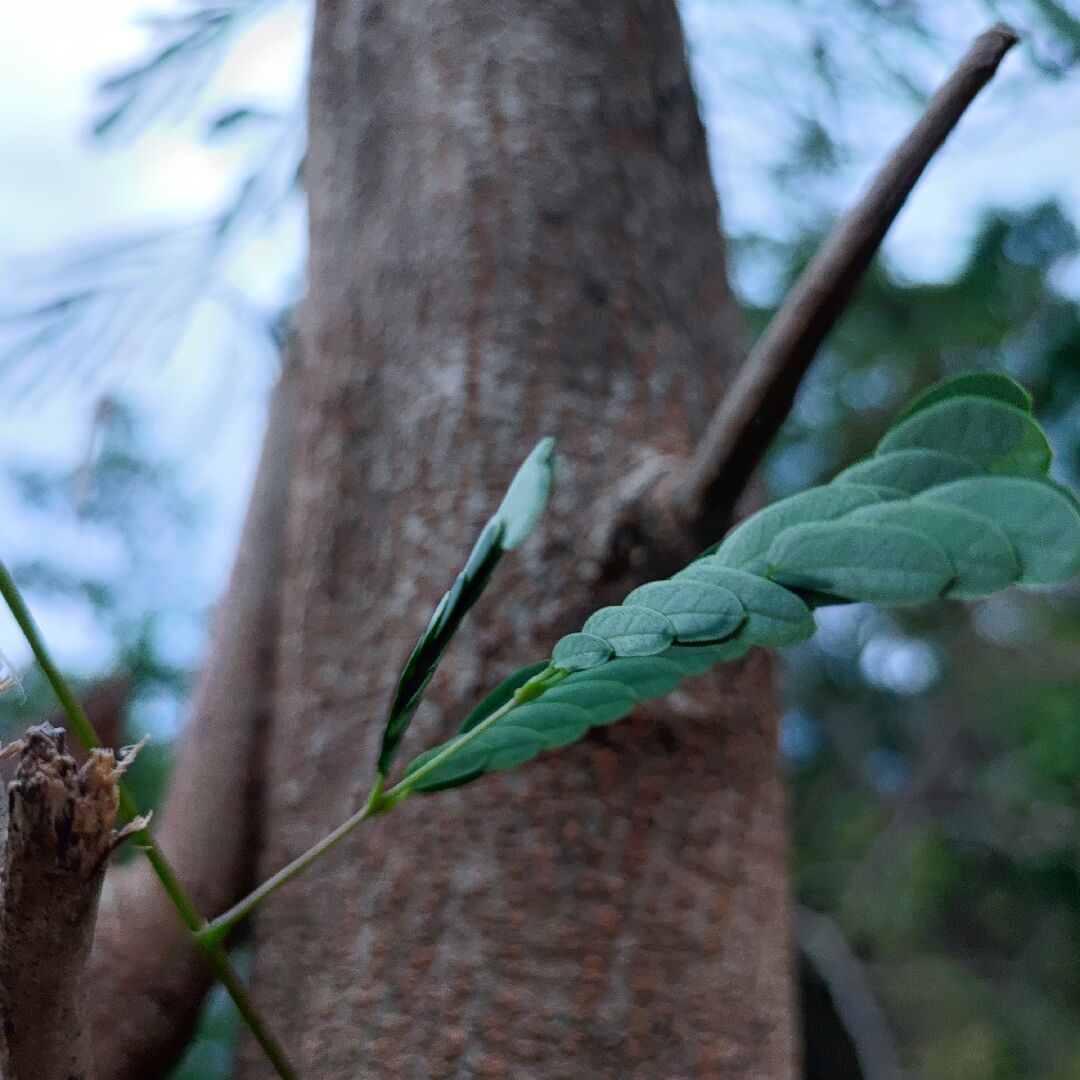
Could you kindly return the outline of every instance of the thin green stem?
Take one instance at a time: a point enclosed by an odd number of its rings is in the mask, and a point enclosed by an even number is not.
[[[441,751],[389,789],[384,791],[385,776],[379,775],[364,807],[350,817],[306,851],[274,874],[230,909],[195,931],[196,937],[204,946],[213,946],[221,942],[236,925],[252,913],[264,900],[291,881],[369,818],[390,811],[411,795],[416,785],[445,762],[450,760],[519,705],[536,699],[548,689],[566,677],[566,672],[549,667],[535,676],[517,690],[510,699],[473,728],[450,741]]]
[[[207,962],[234,1002],[240,1015],[277,1073],[281,1080],[296,1080],[296,1075],[282,1048],[256,1009],[239,977],[220,945],[208,945],[200,943]]]
[[[249,915],[267,898],[294,878],[348,835],[365,820],[387,809],[383,801],[381,776],[363,808],[353,815],[301,855],[275,873],[234,906],[198,930],[197,939],[204,945],[213,946],[222,940],[240,922]]]
[[[187,930],[195,937],[209,965],[234,1001],[240,1014],[282,1080],[295,1080],[295,1074],[266,1024],[256,1011],[239,977],[219,943],[203,943],[197,934],[206,923],[149,829],[144,827],[132,839],[143,849],[155,873]],[[0,594],[10,610],[69,720],[72,730],[88,750],[100,747],[101,740],[74,693],[54,662],[42,636],[14,580],[4,563],[0,560]],[[120,781],[118,788],[120,810],[129,821],[140,816],[138,807],[124,784]]]
[[[44,641],[18,588],[5,565],[0,561],[0,593],[5,601],[69,719],[73,731],[88,750],[101,744],[89,719],[53,661]]]
[[[565,677],[567,673],[548,666],[518,689],[510,699],[470,730],[449,741],[443,749],[414,771],[408,774],[385,794],[384,799],[394,805],[412,793],[417,783],[429,775],[497,723],[517,706],[536,699]]]
[[[230,909],[198,930],[196,936],[201,944],[212,945],[218,943],[241,921],[248,916],[267,898],[292,880],[369,818],[390,811],[411,795],[415,785],[446,761],[452,758],[517,706],[535,698],[564,677],[566,673],[550,668],[537,675],[517,691],[512,698],[469,731],[450,741],[443,750],[387,791],[383,791],[384,777],[380,775],[364,807],[346,820],[305,852],[283,867]]]

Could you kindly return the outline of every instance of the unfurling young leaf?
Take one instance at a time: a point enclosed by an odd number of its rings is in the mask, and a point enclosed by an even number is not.
[[[743,655],[754,645],[788,646],[808,638],[815,629],[811,607],[856,601],[891,606],[914,604],[940,597],[983,597],[1015,583],[1042,585],[1063,581],[1080,569],[1080,508],[1073,496],[1046,477],[1051,455],[1044,435],[1030,415],[1030,397],[1017,383],[997,373],[974,373],[929,388],[906,409],[871,457],[842,472],[833,482],[780,501],[749,518],[670,580],[649,583],[632,591],[621,606],[603,608],[555,645],[551,661],[523,669],[508,679],[469,714],[458,736],[412,761],[401,786],[407,791],[427,792],[455,786],[579,739],[590,727],[612,723],[639,703],[670,693],[683,679]]]
[[[402,670],[385,724],[377,769],[381,776],[387,775],[409,724],[444,653],[467,613],[479,598],[504,554],[520,545],[538,521],[548,497],[554,472],[554,440],[549,437],[540,441],[516,473],[499,508],[483,529],[463,569],[436,608],[427,627],[420,636]]]
[[[554,438],[548,437],[541,440],[518,469],[494,517],[503,525],[502,547],[506,550],[514,550],[527,538],[539,520],[547,501],[555,473]]]

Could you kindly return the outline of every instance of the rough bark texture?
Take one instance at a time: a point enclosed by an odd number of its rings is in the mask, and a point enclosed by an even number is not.
[[[0,1076],[10,1080],[91,1080],[92,1067],[86,1004],[86,967],[94,934],[95,916],[107,858],[118,840],[113,831],[118,805],[117,764],[111,750],[95,750],[81,768],[64,749],[64,730],[43,725],[30,729],[23,740],[17,771],[6,793],[9,806],[0,903]]]
[[[371,773],[377,736],[396,670],[519,460],[542,433],[556,434],[567,463],[543,527],[507,566],[459,640],[418,719],[410,748],[446,734],[470,702],[514,666],[546,655],[556,636],[597,604],[620,597],[643,574],[671,569],[690,549],[655,552],[612,581],[584,554],[626,475],[659,459],[689,455],[741,354],[742,328],[728,289],[715,198],[675,8],[669,0],[511,0],[497,5],[458,0],[322,0],[317,6],[311,90],[311,292],[306,306],[297,465],[292,485],[277,689],[264,796],[261,872],[274,871],[354,810]],[[775,753],[775,708],[767,656],[757,655],[568,750],[454,793],[414,801],[361,831],[271,901],[256,916],[255,993],[306,1077],[720,1078],[786,1080],[795,1072],[783,799]],[[249,1046],[240,1076],[265,1077],[268,1070]]]
[[[283,546],[283,523],[295,407],[295,385],[287,368],[272,400],[267,436],[229,588],[216,617],[211,643],[173,773],[157,838],[201,912],[212,918],[245,894],[252,885],[258,821],[251,809],[256,802],[262,763],[260,753],[269,702]],[[200,1005],[211,978],[147,861],[111,870],[104,888],[90,973],[95,1066],[98,1080],[141,1080],[163,1074],[189,1040]]]

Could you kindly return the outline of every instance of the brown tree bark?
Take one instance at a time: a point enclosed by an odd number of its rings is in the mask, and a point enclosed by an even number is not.
[[[728,287],[716,202],[677,16],[672,0],[511,0],[495,6],[460,0],[321,0],[317,6],[311,82],[311,290],[304,312],[298,457],[291,487],[276,697],[263,802],[262,873],[277,869],[353,811],[370,776],[380,724],[397,668],[520,459],[541,434],[555,433],[567,463],[544,525],[508,566],[460,638],[417,721],[413,747],[447,734],[470,703],[514,666],[546,655],[555,638],[595,606],[689,557],[685,540],[623,561],[619,575],[602,577],[589,540],[606,525],[613,495],[630,472],[689,455],[742,355],[742,326]],[[255,994],[305,1077],[721,1077],[738,1080],[786,1080],[795,1073],[783,793],[775,753],[776,708],[767,656],[757,654],[582,744],[461,791],[413,801],[361,831],[272,900],[256,916]],[[266,1067],[249,1047],[240,1076],[265,1077]]]
[[[9,1080],[92,1080],[91,1045],[87,1000],[86,969],[94,936],[95,919],[107,858],[130,829],[114,832],[119,799],[117,782],[133,755],[118,762],[111,750],[94,750],[80,767],[65,749],[65,731],[46,724],[33,727],[11,749],[18,752],[18,767],[5,793],[9,813],[4,829],[0,884],[0,1077]]]

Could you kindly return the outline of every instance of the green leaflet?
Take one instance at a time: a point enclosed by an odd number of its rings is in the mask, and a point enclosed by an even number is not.
[[[771,545],[768,555],[768,577],[795,591],[807,590],[856,601],[892,606],[917,604],[941,596],[955,574],[946,552],[938,543],[920,533],[898,526],[839,520],[798,525],[784,531]]]
[[[666,656],[617,658],[589,671],[575,673],[567,677],[560,685],[569,688],[582,683],[613,682],[634,695],[636,702],[660,697],[674,690],[686,673],[677,662]]]
[[[564,682],[555,686],[544,695],[544,701],[569,702],[585,708],[590,713],[593,725],[601,725],[613,722],[626,716],[640,700],[630,687],[614,679],[597,678],[590,680],[585,679],[568,685]]]
[[[632,591],[623,602],[625,606],[642,607],[660,612],[669,619],[675,630],[676,640],[681,644],[708,643],[720,641],[733,635],[746,620],[746,613],[738,597],[730,589],[712,584],[672,581],[659,581],[647,584]]]
[[[489,771],[490,755],[482,748],[477,752],[473,745],[463,745],[459,752],[443,761],[432,771],[412,785],[412,790],[421,793],[431,793],[462,785],[480,777]],[[457,736],[447,742],[428,749],[417,756],[407,767],[404,775],[406,779],[414,775],[434,758],[461,743],[461,737]]]
[[[674,576],[676,581],[687,580],[724,587],[736,595],[747,613],[746,623],[739,631],[737,637],[749,645],[785,646],[795,644],[812,636],[816,625],[810,610],[799,596],[774,582],[753,574],[723,566],[717,559],[707,557],[696,561]]]
[[[468,612],[479,598],[506,551],[516,548],[534,527],[546,503],[553,473],[553,439],[542,439],[519,468],[499,508],[483,529],[462,570],[447,593],[443,596],[405,663],[398,681],[385,724],[377,767],[380,776],[387,775],[413,716],[446,650]]]
[[[613,606],[599,609],[584,624],[583,631],[608,642],[616,656],[624,657],[647,656],[661,653],[674,642],[676,635],[674,625],[664,614],[649,608],[626,606]]]
[[[555,666],[567,672],[592,668],[611,658],[614,650],[608,641],[591,633],[573,633],[562,638],[555,646],[552,653],[552,661]]]
[[[904,408],[894,421],[894,426],[937,403],[958,396],[971,396],[988,398],[1000,401],[1030,413],[1032,409],[1032,399],[1027,390],[1009,376],[994,371],[978,371],[965,373],[940,381],[923,391]]]
[[[936,450],[915,448],[881,453],[857,463],[837,475],[831,484],[856,483],[890,489],[894,493],[891,498],[900,498],[939,484],[984,472],[979,466],[969,459]]]
[[[615,722],[641,702],[669,694],[684,679],[744,654],[755,644],[778,646],[805,640],[815,629],[810,608],[823,603],[858,601],[894,606],[920,603],[943,595],[968,598],[988,595],[1019,580],[1039,585],[1062,580],[1080,568],[1080,503],[1044,476],[1051,456],[1044,435],[1030,416],[1030,398],[1015,382],[997,373],[974,373],[932,387],[912,403],[872,456],[844,471],[832,483],[783,500],[751,517],[673,578],[635,588],[621,606],[601,609],[587,620],[582,630],[557,642],[550,666],[534,665],[512,675],[472,711],[453,740],[418,757],[406,770],[415,791],[431,791],[465,782],[580,738],[590,727]],[[484,552],[469,561],[477,573],[486,565]]]
[[[505,749],[505,731],[512,727],[534,739],[540,749],[550,749],[567,745],[581,738],[593,722],[591,713],[580,704],[567,701],[550,701],[546,698],[520,705],[511,712],[502,728],[493,727],[477,740],[477,745],[483,745],[486,738],[495,757],[504,756],[509,752]],[[523,736],[518,736],[519,743],[524,741]]]
[[[1016,583],[1021,577],[1021,568],[1016,552],[1004,532],[987,518],[955,506],[926,502],[914,504],[909,500],[860,508],[850,516],[853,521],[897,525],[930,537],[946,551],[955,575],[945,594],[962,600],[989,595]]]
[[[984,471],[997,474],[1042,476],[1048,470],[1052,454],[1044,433],[1029,413],[1012,405],[988,398],[974,397],[951,397],[928,406],[892,428],[879,442],[878,453],[918,448],[937,450],[969,459]]]
[[[710,558],[715,558],[723,565],[759,574],[765,569],[765,556],[774,538],[787,528],[800,523],[830,520],[844,515],[861,506],[882,501],[880,492],[866,485],[845,483],[813,488],[775,503],[751,516],[729,533]]]
[[[1080,513],[1080,499],[1069,489],[1050,477],[1045,477],[1042,482],[1062,494],[1078,513]]]
[[[651,657],[617,658],[598,667],[569,676],[544,695],[545,699],[553,696],[557,700],[574,701],[594,710],[594,724],[603,724],[626,714],[634,704],[662,697],[676,688],[683,679],[703,673],[720,661],[736,659],[747,651],[747,646],[739,641],[710,646],[677,646],[660,655]]]
[[[674,646],[661,656],[674,664],[679,668],[683,678],[703,673],[719,662],[730,662],[740,658],[750,651],[751,645],[743,639],[739,634],[734,639],[719,644],[707,646]]]
[[[978,514],[1001,528],[1016,551],[1022,571],[1021,582],[1048,585],[1063,581],[1080,569],[1080,517],[1072,500],[1055,486],[1044,481],[1018,477],[975,477],[932,488],[918,496],[916,500],[946,503]]]

